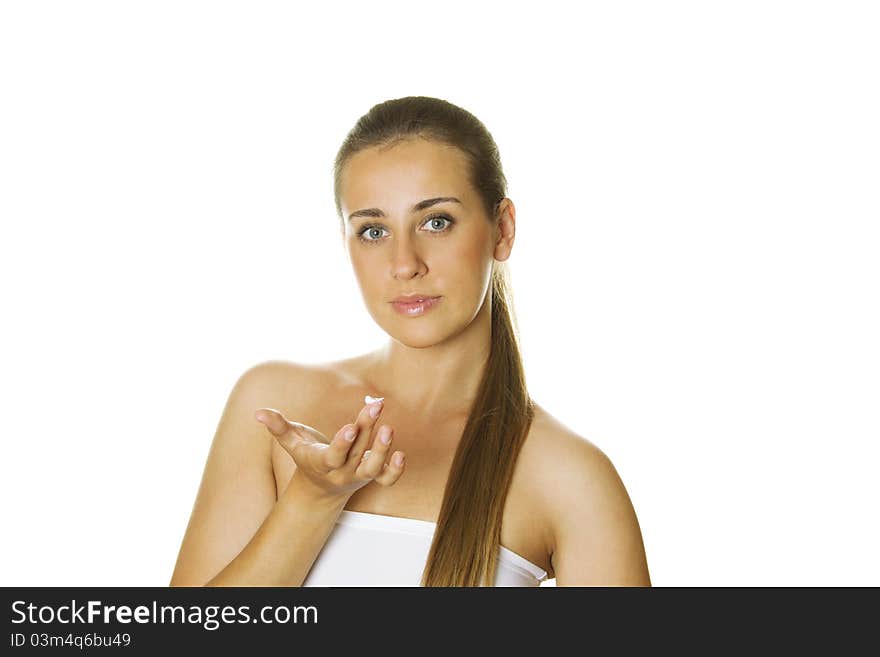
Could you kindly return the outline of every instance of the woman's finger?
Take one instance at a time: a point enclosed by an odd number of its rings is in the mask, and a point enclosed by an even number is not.
[[[355,473],[359,478],[373,479],[383,472],[385,462],[393,436],[393,431],[391,427],[387,425],[382,425],[378,430],[372,445],[371,449],[366,451]]]
[[[289,421],[293,430],[296,431],[306,444],[317,443],[328,444],[329,442],[327,438],[319,431],[309,425],[294,421]]]
[[[354,473],[360,465],[361,460],[364,453],[370,446],[373,429],[381,412],[383,403],[380,397],[379,401],[367,404],[362,408],[355,422],[358,433],[350,451],[348,461],[346,465],[350,472]]]
[[[392,456],[388,464],[384,464],[383,471],[378,475],[373,480],[383,486],[389,486],[397,482],[405,468],[405,454],[401,451],[396,451]]]
[[[256,411],[254,415],[257,420],[266,426],[267,429],[276,437],[281,436],[289,430],[289,424],[280,412],[275,409],[269,408],[261,408]]]
[[[354,424],[347,424],[340,429],[331,441],[329,445],[322,455],[324,467],[329,471],[340,467],[345,464],[349,456],[349,452],[357,435],[358,426]]]
[[[255,413],[255,418],[262,423],[288,453],[293,457],[293,452],[297,445],[303,442],[303,438],[295,424],[288,421],[280,412],[275,409],[269,408],[260,408]]]

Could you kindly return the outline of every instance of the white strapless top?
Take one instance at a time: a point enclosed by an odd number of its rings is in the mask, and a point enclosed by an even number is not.
[[[347,510],[342,510],[331,533],[301,586],[408,587],[419,587],[436,527],[435,522]],[[546,571],[504,546],[500,546],[495,587],[536,587],[548,577]]]

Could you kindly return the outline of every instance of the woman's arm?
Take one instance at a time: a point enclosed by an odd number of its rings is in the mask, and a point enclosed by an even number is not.
[[[237,585],[301,585],[333,527],[347,499],[323,497],[295,475],[278,500],[271,460],[272,435],[254,417],[254,409],[269,406],[284,408],[291,403],[278,398],[279,391],[294,392],[305,403],[310,392],[306,378],[290,364],[269,361],[252,367],[239,378],[230,394],[211,447],[201,482],[171,580],[170,586]]]
[[[289,484],[251,541],[223,570],[204,585],[209,586],[301,586],[335,525],[336,520],[350,496],[334,498],[322,496],[314,491],[307,479],[298,476],[298,472],[294,472]]]
[[[552,560],[557,586],[651,586],[643,540],[636,514],[628,494],[614,466],[605,454],[588,440],[571,433],[564,442],[564,458],[554,459],[557,471],[552,496],[554,503],[554,551]]]

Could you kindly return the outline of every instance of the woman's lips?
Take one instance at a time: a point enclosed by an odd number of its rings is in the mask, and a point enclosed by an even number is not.
[[[430,297],[420,301],[404,302],[406,301],[395,301],[391,302],[395,311],[406,316],[419,316],[424,314],[436,306],[441,300],[443,296]]]

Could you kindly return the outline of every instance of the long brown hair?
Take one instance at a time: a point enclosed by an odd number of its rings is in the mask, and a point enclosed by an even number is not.
[[[447,479],[436,529],[421,581],[421,586],[494,586],[501,532],[502,516],[516,461],[534,416],[534,403],[528,394],[518,341],[518,327],[513,309],[508,263],[493,261],[491,288],[491,338],[490,353]],[[340,148],[334,163],[334,194],[337,212],[344,228],[340,198],[341,177],[345,164],[357,152],[370,147],[387,146],[407,138],[420,137],[457,147],[468,157],[470,182],[481,198],[490,221],[494,221],[499,204],[506,196],[507,184],[496,143],[482,122],[469,112],[445,100],[421,96],[411,96],[386,101],[375,105],[357,121]]]

